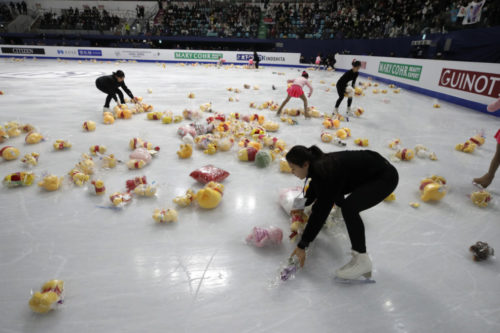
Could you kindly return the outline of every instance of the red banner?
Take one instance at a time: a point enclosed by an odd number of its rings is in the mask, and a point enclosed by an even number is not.
[[[496,74],[453,69],[443,68],[439,82],[439,86],[463,91],[496,98],[500,97],[500,74]]]

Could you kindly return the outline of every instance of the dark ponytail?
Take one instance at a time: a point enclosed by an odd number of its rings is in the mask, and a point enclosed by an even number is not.
[[[125,76],[124,72],[121,70],[116,70],[118,71],[111,73],[115,76],[119,78],[124,78]]]
[[[309,74],[305,71],[302,72],[302,77],[306,78],[307,80],[309,78]]]
[[[324,154],[319,147],[314,145],[308,148],[300,145],[296,145],[290,149],[286,156],[287,161],[301,167],[307,162],[312,163],[322,158]]]

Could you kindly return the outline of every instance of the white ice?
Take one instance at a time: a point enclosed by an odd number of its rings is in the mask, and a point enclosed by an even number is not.
[[[466,196],[473,191],[472,178],[484,175],[497,145],[492,137],[500,127],[500,119],[441,101],[441,109],[433,109],[434,99],[407,91],[374,95],[369,87],[364,97],[356,97],[353,105],[365,107],[365,115],[346,124],[353,131],[347,149],[355,149],[353,138],[367,137],[371,148],[388,157],[393,152],[386,147],[390,140],[399,136],[405,148],[421,143],[437,153],[439,161],[419,160],[395,163],[401,177],[394,203],[384,202],[362,214],[365,222],[368,250],[373,260],[375,285],[346,285],[333,282],[333,271],[348,261],[350,244],[344,229],[326,230],[319,235],[304,268],[293,280],[274,288],[270,287],[279,267],[295,248],[286,238],[280,248],[255,249],[243,242],[254,226],[276,225],[288,235],[289,219],[277,202],[279,189],[302,184],[295,176],[279,173],[277,163],[265,170],[237,160],[236,151],[208,156],[197,150],[189,160],[178,160],[176,152],[181,141],[176,133],[179,124],[164,125],[147,119],[145,114],[107,126],[101,124],[101,112],[105,96],[95,88],[95,78],[119,68],[125,71],[128,88],[161,111],[168,109],[178,113],[211,101],[216,112],[256,113],[248,104],[272,99],[280,103],[286,95],[286,79],[298,76],[299,70],[267,67],[258,71],[168,65],[164,68],[154,63],[79,63],[75,61],[37,60],[16,61],[1,59],[0,70],[0,123],[12,120],[35,125],[48,139],[39,145],[26,146],[21,136],[4,143],[18,147],[22,155],[37,150],[41,155],[35,174],[53,173],[63,177],[91,145],[104,144],[121,159],[128,159],[128,139],[139,136],[162,147],[159,156],[143,170],[129,171],[123,166],[100,173],[109,194],[100,199],[66,182],[63,189],[48,194],[36,186],[14,189],[0,188],[0,332],[436,332],[500,332],[500,267],[497,259],[474,263],[467,248],[480,239],[500,249],[500,179],[496,179],[489,189],[494,198],[488,209],[477,208]],[[189,188],[201,188],[189,175],[192,170],[210,163],[230,171],[222,204],[211,212],[193,207],[179,209],[179,222],[169,225],[157,225],[151,217],[155,208],[175,207],[171,200]],[[109,204],[108,195],[124,188],[125,180],[143,174],[161,186],[157,199],[138,199],[120,212],[96,207]],[[299,126],[282,124],[277,135],[289,144],[316,145],[329,152],[342,149],[320,141],[321,119],[299,120]],[[33,314],[28,306],[31,290],[37,290],[49,279],[65,280],[65,304],[46,315]],[[332,84],[341,73],[311,72],[310,78],[315,89],[309,103],[324,112],[331,113],[337,94]],[[449,193],[440,203],[410,207],[408,202],[419,201],[419,180],[434,173],[448,178]],[[455,151],[453,146],[464,141],[484,128],[487,143],[471,155]],[[0,176],[23,170],[20,161],[0,162]],[[74,144],[69,152],[52,152],[52,141],[66,138]],[[85,120],[96,120],[99,126],[94,133],[84,133],[80,127]],[[243,84],[260,85],[260,90],[243,90]],[[301,101],[295,98],[288,107],[302,107]],[[240,88],[240,95],[226,91],[227,87]],[[241,101],[229,103],[228,96],[237,96]],[[274,114],[267,110],[258,112],[272,118]],[[190,91],[197,95],[193,100],[186,98]]]

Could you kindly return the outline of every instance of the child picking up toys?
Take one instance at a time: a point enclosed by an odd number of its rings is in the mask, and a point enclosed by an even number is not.
[[[472,181],[475,183],[482,186],[483,188],[487,188],[493,180],[496,172],[500,164],[500,128],[494,137],[497,141],[497,145],[496,152],[490,164],[489,170],[486,174],[479,178],[476,178]],[[487,106],[487,110],[490,112],[494,112],[500,109],[500,97],[496,101]]]
[[[306,71],[302,71],[302,76],[297,78],[293,80],[287,80],[287,82],[292,84],[287,90],[288,95],[281,105],[276,115],[280,115],[284,106],[287,104],[292,97],[296,98],[300,98],[303,100],[304,106],[305,118],[309,118],[310,116],[308,108],[308,102],[303,89],[306,84],[310,90],[308,96],[310,98],[313,92],[313,88],[311,84],[308,80],[309,75]]]

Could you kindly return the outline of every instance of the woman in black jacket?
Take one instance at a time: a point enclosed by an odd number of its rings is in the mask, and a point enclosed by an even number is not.
[[[342,213],[351,242],[353,258],[349,263],[336,271],[336,277],[343,279],[356,279],[362,276],[371,277],[372,264],[366,250],[364,225],[360,216],[360,212],[377,205],[393,192],[397,185],[399,177],[396,169],[384,158],[376,152],[368,150],[344,151],[329,153],[323,153],[318,147],[314,146],[307,148],[303,146],[295,146],[287,153],[286,158],[294,175],[301,179],[311,178],[310,184],[306,194],[306,207],[314,203],[308,222],[297,247],[292,254],[298,257],[302,267],[305,260],[305,249],[315,238],[324,224],[334,204],[341,208]]]
[[[344,73],[341,78],[337,81],[336,85],[337,91],[339,96],[336,102],[334,112],[334,116],[339,116],[339,111],[338,109],[341,103],[345,96],[346,90],[348,85],[351,84],[353,90],[354,90],[356,81],[358,76],[361,65],[361,61],[353,61],[352,65],[352,69]],[[348,97],[348,106],[347,115],[351,117],[351,107],[353,99],[352,97],[353,91]]]
[[[107,94],[103,111],[109,111],[109,104],[112,98],[118,105],[118,101],[116,95],[118,95],[120,99],[120,105],[125,103],[123,94],[119,88],[122,88],[127,94],[135,103],[137,100],[132,93],[125,84],[124,80],[125,76],[124,72],[120,70],[117,71],[112,73],[112,75],[102,76],[96,79],[95,83],[97,88],[101,91]]]

